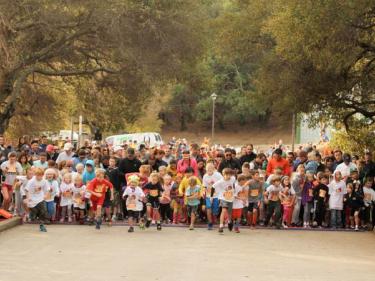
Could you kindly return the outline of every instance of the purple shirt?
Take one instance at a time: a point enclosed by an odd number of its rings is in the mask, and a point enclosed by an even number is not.
[[[305,182],[302,193],[302,205],[304,205],[308,202],[312,202],[313,198],[313,186],[312,182]]]

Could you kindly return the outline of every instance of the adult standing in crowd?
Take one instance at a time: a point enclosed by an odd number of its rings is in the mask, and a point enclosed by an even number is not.
[[[187,168],[190,167],[194,170],[194,176],[198,176],[198,168],[197,164],[196,159],[190,156],[190,151],[188,150],[184,150],[182,154],[182,159],[179,160],[177,164],[177,172],[183,174],[184,174]]]
[[[118,168],[120,177],[120,181],[123,187],[126,183],[125,175],[129,173],[138,173],[139,169],[142,164],[140,160],[135,157],[135,152],[134,148],[128,148],[127,151],[126,157],[120,160]]]
[[[361,171],[360,176],[362,182],[367,178],[371,178],[375,177],[375,163],[372,159],[372,155],[370,152],[366,152],[365,154],[364,161],[364,165]]]
[[[59,155],[56,161],[57,165],[58,164],[63,161],[73,160],[74,153],[73,152],[73,145],[70,143],[65,143],[63,149],[63,150]]]
[[[268,176],[274,173],[275,169],[278,168],[282,170],[282,175],[285,175],[290,176],[290,169],[288,161],[284,158],[282,158],[282,150],[279,148],[278,148],[273,152],[272,157],[268,163],[266,171]]]
[[[245,153],[244,155],[240,157],[240,164],[242,165],[246,162],[250,163],[252,161],[256,158],[256,154],[253,151],[253,146],[252,144],[248,144],[245,149]]]
[[[228,168],[233,170],[236,174],[240,173],[241,169],[241,165],[238,159],[234,158],[233,155],[233,150],[229,148],[226,148],[224,151],[224,158],[221,162],[218,169],[219,172],[222,173],[223,169]]]

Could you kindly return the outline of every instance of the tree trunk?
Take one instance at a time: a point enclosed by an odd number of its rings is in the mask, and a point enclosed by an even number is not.
[[[10,120],[13,115],[15,111],[15,104],[11,102],[9,105],[9,98],[11,97],[13,89],[13,84],[12,80],[9,76],[5,75],[4,75],[1,80],[0,91],[0,134],[4,134],[9,125]]]

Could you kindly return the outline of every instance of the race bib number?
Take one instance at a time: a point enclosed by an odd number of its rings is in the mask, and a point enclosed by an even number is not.
[[[258,197],[259,195],[259,190],[257,189],[252,189],[250,192],[251,197]]]
[[[51,200],[52,198],[51,192],[47,192],[45,195],[45,200]]]
[[[159,193],[158,190],[150,190],[150,194],[149,192],[150,196],[154,197],[158,197]]]
[[[364,196],[364,200],[367,201],[371,201],[371,194],[369,193],[365,193]]]
[[[340,189],[339,187],[336,191],[337,193],[341,193],[342,191],[341,187]]]
[[[322,189],[319,191],[319,197],[324,198],[325,198],[326,194],[326,191]]]
[[[82,204],[83,201],[80,195],[78,194],[74,196],[74,203],[76,203],[78,205]]]
[[[313,195],[313,189],[309,189],[308,191],[309,197],[312,197]]]
[[[65,191],[64,193],[63,191],[63,196],[69,198],[73,197],[72,196],[72,195],[71,191]]]
[[[127,208],[129,210],[135,210],[136,208],[136,200],[134,199],[132,199],[128,201]]]
[[[233,190],[227,190],[229,191],[225,191],[223,195],[225,200],[228,201],[232,201],[233,199]]]
[[[273,201],[277,201],[278,199],[278,192],[272,192],[271,195],[271,200]]]

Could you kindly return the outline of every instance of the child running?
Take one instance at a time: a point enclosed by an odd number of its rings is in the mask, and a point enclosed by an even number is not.
[[[237,183],[235,185],[235,195],[233,203],[232,218],[232,219],[234,223],[234,230],[236,233],[240,233],[239,227],[239,223],[241,219],[242,215],[242,211],[244,207],[247,203],[248,191],[248,185],[249,183],[246,176],[241,174],[242,175],[239,175],[237,179]]]
[[[162,195],[163,191],[163,189],[160,183],[159,173],[152,173],[150,176],[150,182],[146,184],[144,188],[147,192],[147,218],[146,227],[148,228],[151,224],[152,221],[151,214],[152,211],[153,217],[157,223],[157,230],[162,230],[162,226],[161,226],[159,210],[160,204],[160,199]]]
[[[55,170],[55,169],[50,168],[45,171],[45,178],[48,186],[47,191],[45,195],[45,199],[47,211],[50,219],[51,221],[55,221],[55,197],[59,196],[59,189],[57,179],[57,174]]]
[[[96,214],[96,229],[99,231],[102,223],[102,208],[107,190],[111,188],[111,198],[113,201],[113,187],[112,183],[105,179],[105,170],[100,168],[95,171],[96,176],[89,184],[87,188],[87,191],[91,194],[90,198],[92,207],[92,209]]]
[[[145,197],[141,187],[139,187],[140,180],[137,175],[130,175],[127,180],[128,184],[123,194],[123,199],[125,200],[128,213],[128,219],[129,227],[128,232],[130,233],[134,232],[134,220],[136,221],[140,219],[139,226],[143,231],[144,225],[143,218],[140,218],[140,214],[143,208],[143,201]]]
[[[48,232],[44,224],[48,220],[48,216],[45,201],[45,196],[48,191],[48,187],[47,182],[43,179],[44,171],[40,168],[35,168],[35,175],[28,183],[25,189],[28,205],[29,210],[30,208],[30,220],[33,221],[38,218],[40,225],[40,232]]]
[[[223,172],[223,178],[215,183],[212,187],[215,190],[212,192],[217,192],[220,203],[220,207],[222,208],[220,216],[219,234],[224,232],[224,224],[226,217],[228,220],[228,228],[231,232],[233,228],[233,224],[231,220],[231,216],[232,212],[234,197],[234,182],[235,184],[234,171],[229,168],[224,168],[222,174]]]
[[[196,177],[194,176],[193,176],[189,178],[189,184],[185,191],[185,197],[187,201],[187,210],[188,216],[190,219],[190,225],[189,229],[194,231],[194,225],[197,214],[201,196],[200,191],[201,193],[201,188]]]
[[[76,221],[79,221],[80,225],[84,224],[84,214],[86,205],[85,201],[85,197],[86,187],[83,183],[82,176],[78,174],[79,175],[76,175],[74,179],[73,196],[73,204],[75,216]]]
[[[208,224],[208,230],[212,230],[213,228],[213,224],[219,212],[219,203],[218,199],[217,194],[216,192],[213,192],[212,186],[218,181],[223,179],[223,177],[220,173],[216,171],[214,164],[210,162],[210,163],[207,164],[206,169],[206,173],[203,177],[203,185],[205,189],[205,199]]]

